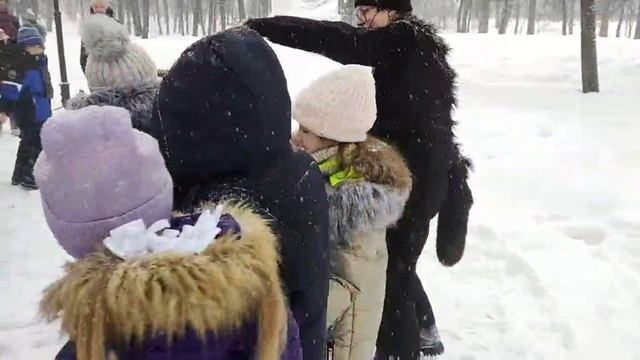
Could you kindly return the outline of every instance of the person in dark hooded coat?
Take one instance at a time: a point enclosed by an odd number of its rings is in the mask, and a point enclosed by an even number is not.
[[[328,210],[323,178],[316,164],[308,155],[293,152],[290,144],[291,130],[291,104],[283,71],[274,52],[258,34],[244,27],[203,38],[187,48],[164,77],[160,85],[150,126],[150,134],[157,138],[174,182],[174,208],[188,214],[202,202],[236,198],[250,204],[268,218],[280,242],[282,260],[281,271],[287,297],[295,319],[299,323],[304,360],[324,360],[328,287]]]
[[[416,273],[416,265],[428,237],[430,220],[439,213],[437,244],[437,252],[440,262],[450,267],[460,260],[464,251],[468,217],[473,200],[467,181],[470,161],[462,156],[453,132],[454,123],[451,113],[455,105],[455,73],[446,60],[449,48],[433,27],[411,14],[412,8],[410,0],[356,0],[360,28],[341,22],[319,21],[293,17],[279,17],[248,20],[246,25],[275,43],[320,54],[344,64],[359,64],[373,67],[377,93],[378,118],[370,134],[397,147],[407,161],[414,178],[414,185],[403,216],[396,228],[390,229],[387,237],[389,260],[384,315],[378,338],[378,351],[385,357],[394,356],[401,359],[413,359],[423,355],[437,355],[443,352],[429,301]]]

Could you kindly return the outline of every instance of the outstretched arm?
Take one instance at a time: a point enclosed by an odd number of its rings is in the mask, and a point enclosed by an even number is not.
[[[382,56],[387,57],[389,53],[400,53],[410,46],[413,38],[408,24],[402,21],[394,23],[384,28],[374,29],[357,28],[343,22],[320,21],[294,17],[278,16],[278,17],[248,20],[246,26],[256,31],[273,42],[286,46],[320,54],[340,63],[373,66]]]

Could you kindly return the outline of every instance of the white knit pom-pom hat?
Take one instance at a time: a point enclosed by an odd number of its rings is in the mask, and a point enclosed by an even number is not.
[[[96,14],[88,17],[81,27],[81,35],[82,41],[87,51],[88,57],[85,73],[87,78],[89,87],[92,91],[107,88],[127,86],[136,86],[148,82],[158,82],[157,73],[157,68],[150,57],[143,48],[131,42],[127,28],[108,16],[101,14]]]
[[[371,68],[358,65],[346,65],[321,77],[300,93],[293,104],[293,118],[302,126],[314,134],[324,138],[345,143],[366,141],[368,131],[372,128],[377,116],[375,82]]]

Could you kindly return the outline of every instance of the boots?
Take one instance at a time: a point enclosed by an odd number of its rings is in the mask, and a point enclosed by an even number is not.
[[[16,161],[13,175],[11,181],[12,185],[19,185],[26,190],[38,190],[33,174],[33,168],[41,150],[41,146],[39,136],[39,129],[36,131],[24,131],[22,135],[16,156]]]

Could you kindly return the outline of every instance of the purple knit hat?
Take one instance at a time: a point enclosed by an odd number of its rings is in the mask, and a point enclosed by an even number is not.
[[[143,219],[147,227],[158,220],[170,218],[173,198],[173,184],[162,157],[156,140],[146,134],[133,129],[128,111],[120,108],[91,106],[80,110],[58,112],[44,124],[41,133],[43,149],[37,161],[34,174],[41,193],[44,213],[51,230],[62,247],[71,255],[78,258],[93,252],[112,229],[135,220]]]

